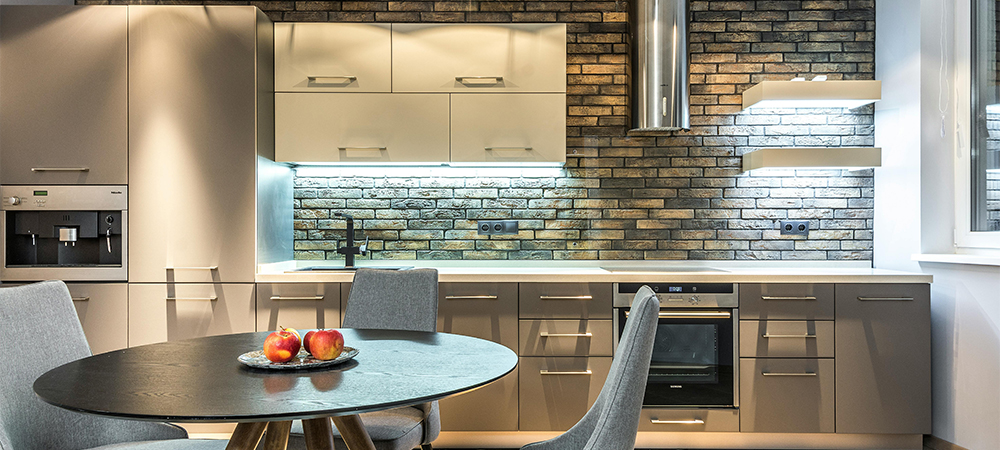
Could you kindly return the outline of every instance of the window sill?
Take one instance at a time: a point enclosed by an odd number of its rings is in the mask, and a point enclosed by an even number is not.
[[[936,263],[957,264],[987,266],[996,266],[1000,267],[1000,256],[989,256],[961,254],[913,254],[911,257],[912,260],[920,262]]]

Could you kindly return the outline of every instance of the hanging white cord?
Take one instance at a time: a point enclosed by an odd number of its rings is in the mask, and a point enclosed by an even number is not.
[[[946,50],[946,22],[946,12],[947,14],[946,2],[941,1],[941,18],[939,43],[940,47],[939,87],[938,109],[941,117],[940,134],[942,138],[946,136],[946,114],[950,98],[946,97],[949,86],[948,80],[946,78],[946,66],[948,54]]]

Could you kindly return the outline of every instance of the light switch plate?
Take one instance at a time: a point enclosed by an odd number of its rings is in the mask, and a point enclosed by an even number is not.
[[[805,220],[784,220],[780,222],[780,235],[798,235],[807,236],[809,231],[809,221]]]
[[[477,225],[478,235],[514,235],[518,234],[518,222],[515,220],[478,220]]]

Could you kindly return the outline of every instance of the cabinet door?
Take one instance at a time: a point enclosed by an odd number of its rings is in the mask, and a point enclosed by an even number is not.
[[[123,6],[4,6],[0,15],[0,113],[0,180],[4,184],[126,184],[128,135],[127,8]]]
[[[274,27],[275,39],[274,56],[275,92],[391,92],[391,33],[389,24],[333,23],[275,23]]]
[[[336,283],[278,283],[274,284],[258,284],[256,299],[256,331],[275,330],[280,326],[303,330],[321,328],[338,328],[340,324],[340,286]]]
[[[97,354],[128,347],[128,288],[126,283],[104,284],[76,283],[69,283],[68,288],[92,353]]]
[[[517,283],[441,283],[439,289],[438,331],[477,337],[499,343],[516,351],[518,344]],[[498,381],[469,393],[440,401],[442,429],[448,431],[516,431],[518,427],[518,369]]]
[[[835,307],[834,296],[834,284],[762,284],[746,283],[739,286],[741,319],[780,320],[833,320]]]
[[[212,284],[129,284],[129,308],[128,316],[129,346],[215,335],[249,332],[255,331],[254,284],[228,284],[216,283]]]
[[[834,321],[769,321],[741,320],[739,328],[739,351],[741,357],[759,357],[834,358]]]
[[[814,433],[831,433],[835,431],[834,378],[834,359],[769,359],[743,358],[740,363],[740,432]]]
[[[452,102],[451,129],[451,160],[457,162],[565,162],[566,150],[566,97],[562,94],[456,94],[451,96]]]
[[[609,373],[612,361],[611,357],[521,357],[519,364],[520,368],[519,407],[519,431],[565,431],[578,422],[594,403]]]
[[[393,92],[566,92],[566,25],[561,24],[392,24],[392,52]]]
[[[930,303],[929,284],[836,284],[837,305],[835,326],[836,342],[836,417],[838,433],[930,434],[931,430],[931,366]]]
[[[613,356],[613,339],[614,333],[612,320],[535,320],[519,320],[519,355],[524,356]]]
[[[449,157],[448,96],[437,94],[414,94],[410,95],[333,93],[314,94],[294,93],[280,93],[275,95],[276,160],[290,162],[447,162]]]
[[[548,319],[612,319],[612,285],[608,283],[519,283],[519,294],[520,316],[523,320],[529,318]]]
[[[130,204],[129,281],[139,282],[254,282],[255,269],[255,178],[256,156],[255,7],[129,6],[129,186]]]

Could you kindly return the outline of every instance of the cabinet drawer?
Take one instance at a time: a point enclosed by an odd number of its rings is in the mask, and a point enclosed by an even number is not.
[[[285,23],[274,23],[274,88],[276,92],[382,92],[387,93],[391,91],[391,33],[389,24],[333,23]]]
[[[806,358],[810,357],[829,358],[834,358],[834,321],[767,321],[741,320],[740,325],[740,357],[789,357]]]
[[[518,370],[516,367],[514,371],[498,380],[483,387],[457,396],[444,399],[439,402],[440,407],[441,427],[443,431],[517,431],[518,425]]]
[[[638,426],[639,431],[699,432],[739,432],[739,411],[735,409],[722,409],[718,410],[702,409],[649,409],[643,408]]]
[[[392,24],[392,70],[393,92],[566,92],[566,24]]]
[[[740,284],[740,313],[742,319],[833,320],[834,316],[834,285],[830,284]]]
[[[258,284],[256,296],[256,331],[276,330],[280,326],[298,329],[335,328],[340,327],[340,288],[338,283],[307,284],[301,283],[278,283],[274,284]]]
[[[830,359],[740,359],[740,430],[744,432],[833,433],[835,429],[834,361]]]
[[[612,361],[611,357],[521,357],[519,364],[519,431],[565,431],[574,425],[590,408],[598,396],[609,373]]]
[[[561,319],[610,319],[612,315],[612,285],[608,283],[519,283],[520,318]]]
[[[75,308],[92,352],[96,354],[126,348],[128,344],[128,288],[126,283],[106,284],[71,283],[66,285],[72,297]]]
[[[520,320],[519,325],[519,355],[524,356],[612,356],[613,325],[611,320]]]
[[[444,162],[449,160],[449,97],[441,94],[367,94],[345,93],[277,93],[275,97],[275,159],[280,162]]]
[[[129,284],[129,295],[128,329],[130,347],[152,343],[215,335],[249,332],[255,331],[254,285],[250,284]]]
[[[453,94],[451,98],[451,160],[455,162],[565,162],[566,150],[566,98],[564,94]]]
[[[481,338],[502,344],[515,351],[518,347],[517,283],[440,283],[439,287],[438,326],[439,331]]]

